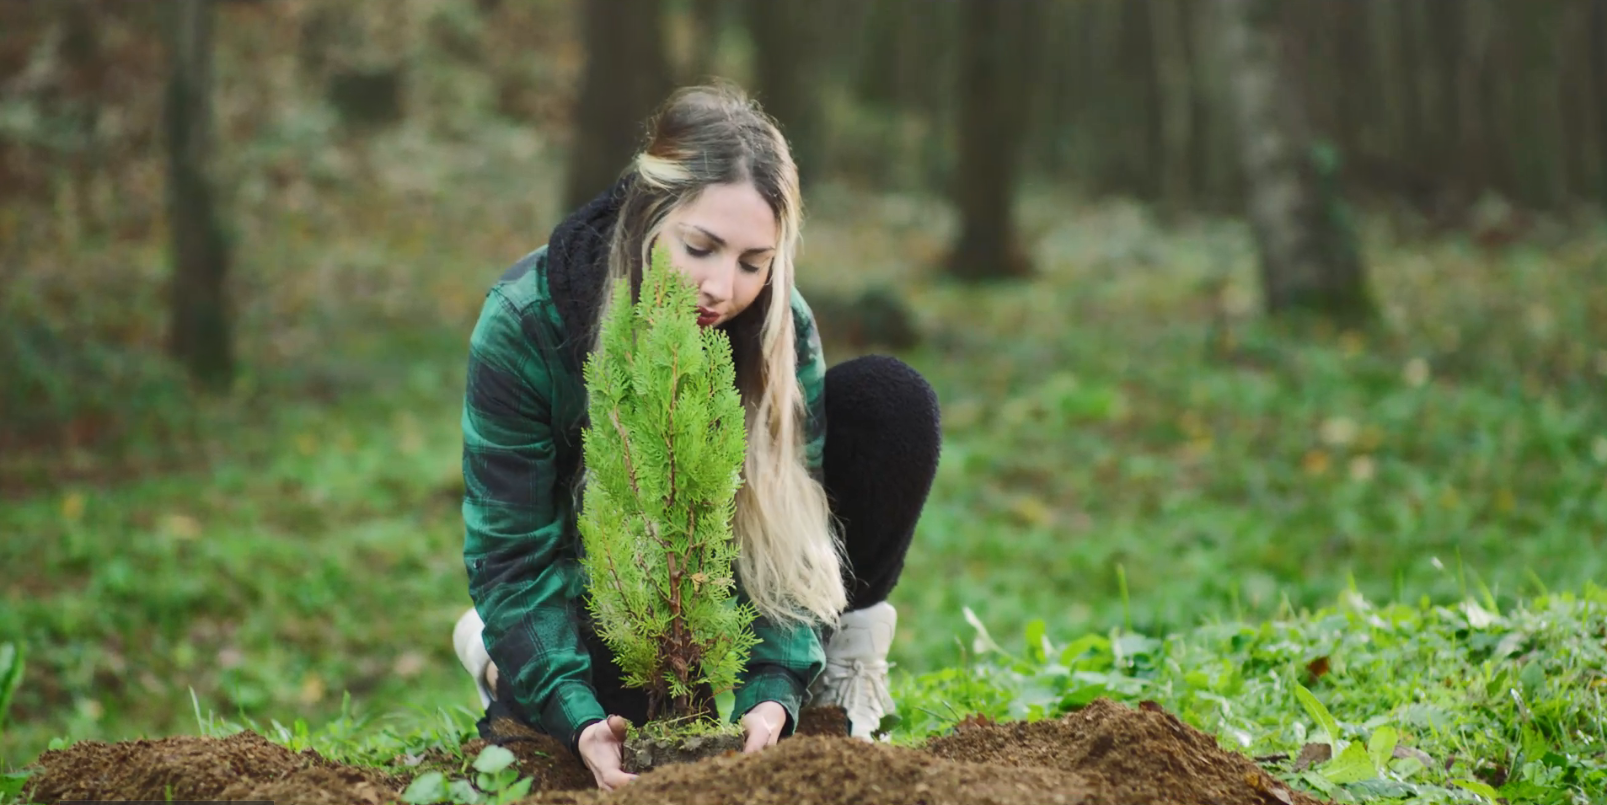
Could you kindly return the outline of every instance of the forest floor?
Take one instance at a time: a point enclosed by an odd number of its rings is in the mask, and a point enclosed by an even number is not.
[[[1601,593],[1588,585],[1607,571],[1607,238],[1599,227],[1540,227],[1513,243],[1485,244],[1463,236],[1407,237],[1399,221],[1368,224],[1365,245],[1382,316],[1370,329],[1292,332],[1258,316],[1253,257],[1242,225],[1206,218],[1163,223],[1140,207],[1029,187],[1021,202],[1023,229],[1040,273],[1029,282],[959,287],[936,275],[954,223],[941,198],[816,186],[799,282],[819,304],[830,362],[882,346],[842,341],[830,298],[888,287],[908,304],[923,340],[897,353],[931,379],[944,409],[943,462],[894,603],[901,613],[893,682],[903,709],[894,744],[910,751],[976,713],[1021,721],[1064,718],[1102,695],[1130,704],[1149,699],[1243,755],[1297,757],[1319,722],[1297,694],[1298,681],[1334,712],[1334,766],[1267,765],[1291,786],[1373,800],[1458,801],[1459,781],[1516,792],[1538,780],[1563,792],[1601,791]],[[505,266],[542,241],[557,218],[553,182],[512,175],[505,165],[554,159],[543,144],[494,130],[471,161],[425,156],[407,136],[381,139],[361,166],[328,156],[322,186],[243,195],[236,212],[241,379],[229,396],[196,404],[160,357],[167,264],[161,230],[100,234],[52,211],[4,210],[3,229],[30,239],[0,314],[10,393],[45,396],[5,424],[52,441],[0,452],[0,534],[0,567],[28,569],[0,579],[0,642],[27,646],[27,668],[0,739],[0,766],[20,770],[52,747],[189,734],[221,739],[213,710],[280,745],[367,767],[424,748],[458,754],[473,735],[472,689],[450,653],[450,626],[468,604],[461,560],[459,437],[463,349],[485,288]],[[1393,756],[1359,779],[1342,750],[1368,746],[1383,725],[1435,761],[1408,775]],[[72,425],[62,443],[50,417]]]

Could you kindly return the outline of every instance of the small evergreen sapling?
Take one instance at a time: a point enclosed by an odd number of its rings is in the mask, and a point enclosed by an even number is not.
[[[583,368],[591,420],[583,435],[584,460],[588,470],[579,523],[584,553],[582,564],[589,577],[588,610],[595,616],[600,636],[619,661],[627,685],[647,690],[649,720],[690,720],[713,713],[712,703],[697,695],[705,682],[715,694],[732,688],[757,638],[750,627],[757,610],[737,600],[732,566],[739,550],[731,527],[745,450],[744,408],[737,390],[730,342],[725,332],[696,325],[696,291],[659,246],[644,271],[639,301],[632,305],[628,283],[618,282],[612,305],[602,323],[600,345]]]

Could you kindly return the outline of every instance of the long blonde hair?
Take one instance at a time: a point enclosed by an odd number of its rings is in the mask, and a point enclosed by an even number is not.
[[[634,173],[611,235],[608,278],[603,291],[599,323],[606,316],[616,281],[629,280],[636,299],[649,249],[670,212],[696,199],[705,186],[750,181],[775,213],[780,239],[767,283],[755,301],[725,327],[731,340],[748,433],[743,482],[737,493],[733,529],[741,547],[736,569],[744,591],[760,613],[778,625],[806,623],[834,624],[847,602],[842,570],[845,564],[825,491],[803,464],[805,403],[796,375],[797,345],[791,302],[794,262],[802,220],[802,204],[796,167],[786,142],[773,121],[738,88],[725,83],[676,90],[654,116],[647,148],[637,154],[629,170]]]

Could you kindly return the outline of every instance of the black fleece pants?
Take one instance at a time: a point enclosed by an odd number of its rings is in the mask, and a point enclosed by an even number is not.
[[[913,534],[935,475],[940,449],[939,405],[934,391],[920,374],[897,358],[865,355],[828,368],[824,385],[826,428],[823,462],[823,484],[840,527],[848,566],[844,568],[849,611],[885,601],[898,580]],[[647,701],[644,691],[623,686],[622,672],[599,637],[589,629],[581,629],[581,638],[593,660],[593,684],[603,709],[640,725],[646,721]],[[494,718],[508,717],[535,727],[536,722],[520,714],[507,681],[511,675],[501,674],[495,698],[479,725],[482,738],[496,740],[489,725]]]

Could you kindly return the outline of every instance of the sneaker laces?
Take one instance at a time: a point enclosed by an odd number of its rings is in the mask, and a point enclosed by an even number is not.
[[[842,706],[850,715],[868,710],[874,710],[884,714],[892,711],[894,704],[888,684],[888,671],[893,664],[883,660],[842,659],[828,658],[822,676],[822,689],[830,703]]]

